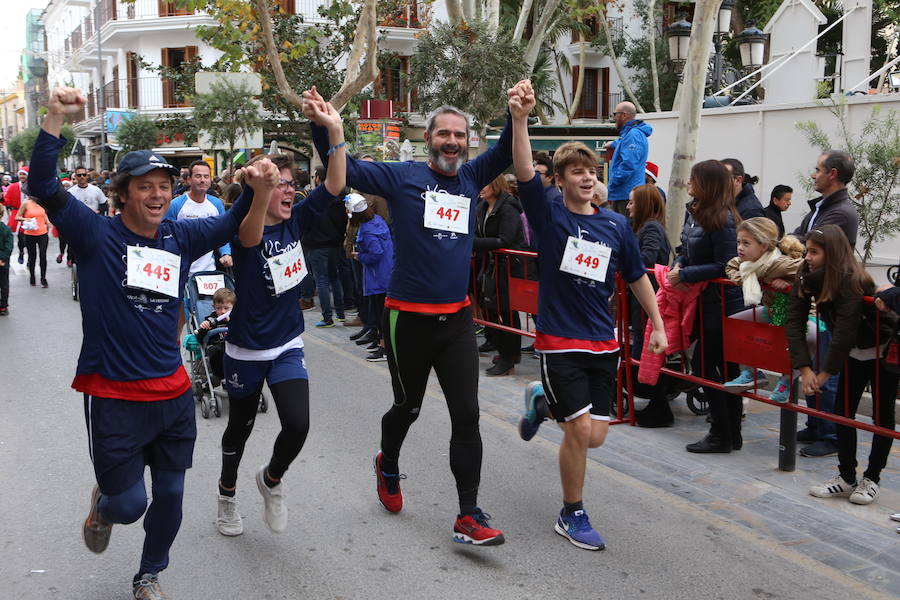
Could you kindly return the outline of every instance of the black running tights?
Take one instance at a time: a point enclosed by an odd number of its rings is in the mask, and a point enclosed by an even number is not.
[[[269,476],[276,480],[281,478],[303,447],[309,428],[309,387],[307,379],[294,379],[270,385],[274,403],[277,410],[282,429],[275,441],[272,456],[268,465]],[[230,406],[228,423],[222,438],[222,454],[223,458],[220,482],[224,488],[235,488],[237,473],[246,442],[250,435],[254,426],[261,388],[250,395],[239,398],[230,397]]]
[[[386,309],[383,318],[383,330],[394,395],[394,405],[383,415],[381,447],[383,454],[382,467],[386,473],[398,472],[399,452],[409,429],[419,415],[430,371],[434,369],[449,409],[452,431],[449,447],[450,468],[455,478],[461,513],[471,513],[476,506],[482,459],[482,444],[479,428],[479,409],[477,397],[478,377],[478,353],[470,306],[455,313],[444,315],[430,315]]]

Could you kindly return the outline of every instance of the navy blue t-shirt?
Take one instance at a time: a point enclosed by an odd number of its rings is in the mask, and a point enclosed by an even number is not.
[[[347,158],[347,185],[362,192],[385,197],[390,208],[395,252],[395,261],[387,296],[392,299],[413,303],[434,304],[452,304],[467,300],[470,263],[475,229],[476,206],[481,189],[502,173],[511,163],[511,129],[508,123],[497,144],[460,168],[455,176],[444,176],[431,169],[426,163],[412,161],[391,163],[371,162]],[[464,234],[425,228],[424,223],[425,191],[436,191],[466,197],[470,202],[468,233]],[[321,156],[326,156],[328,148],[327,133],[324,128],[313,126],[313,139]]]
[[[248,349],[265,350],[279,347],[301,334],[304,329],[304,321],[299,304],[300,294],[300,284],[280,294],[276,294],[267,259],[288,252],[297,246],[303,232],[311,226],[315,220],[323,214],[335,199],[326,189],[323,184],[316,188],[302,201],[292,207],[291,217],[278,224],[265,226],[261,243],[251,248],[244,248],[236,235],[231,244],[236,282],[236,300],[231,314],[228,339],[229,343]]]
[[[607,302],[615,289],[615,273],[621,273],[626,282],[632,283],[646,273],[636,238],[624,216],[606,209],[599,209],[595,214],[585,215],[571,213],[562,202],[548,202],[538,174],[530,182],[518,182],[519,195],[529,221],[540,244],[538,313],[536,325],[539,332],[558,337],[580,340],[605,341],[614,339],[614,324]],[[569,236],[611,247],[611,252],[605,283],[564,272],[559,270]]]
[[[146,238],[128,230],[120,216],[110,218],[97,214],[70,194],[63,208],[48,213],[49,218],[72,248],[77,258],[83,337],[76,373],[80,375],[98,374],[109,380],[124,382],[167,377],[182,367],[177,328],[181,307],[181,296],[193,261],[227,242],[234,234],[249,208],[253,193],[248,186],[229,212],[215,217],[182,221],[161,221],[155,238]],[[157,292],[127,287],[126,258],[128,245],[162,250],[179,256],[178,297],[173,297]],[[65,140],[53,137],[42,130],[36,142],[29,179],[33,193],[40,198],[50,198],[60,184],[56,179],[56,157]]]

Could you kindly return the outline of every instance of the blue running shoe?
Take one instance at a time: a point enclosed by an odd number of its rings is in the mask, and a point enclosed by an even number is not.
[[[583,510],[578,510],[569,515],[564,515],[564,509],[561,511],[555,526],[555,531],[560,535],[564,537],[577,547],[588,550],[597,551],[605,549],[605,542],[599,533],[591,526],[587,513]]]
[[[788,403],[790,392],[790,380],[783,376],[777,383],[775,389],[770,396],[770,399],[779,403]]]
[[[541,381],[532,381],[526,386],[524,399],[525,403],[525,410],[523,416],[520,418],[518,427],[520,436],[523,440],[528,441],[533,438],[536,434],[543,420],[549,412],[546,403],[543,387]]]
[[[760,382],[765,382],[765,374],[761,371],[757,371],[755,380],[754,377],[753,371],[749,369],[742,369],[738,377],[730,381],[726,382],[723,386],[727,392],[738,393],[752,389],[758,380]]]
[[[315,324],[315,327],[320,328],[327,328],[334,327],[334,321],[329,319],[330,320],[321,319],[323,320],[321,320]]]

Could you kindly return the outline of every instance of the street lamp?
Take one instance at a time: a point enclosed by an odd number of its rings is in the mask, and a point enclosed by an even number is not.
[[[691,25],[686,19],[684,14],[680,14],[678,20],[673,23],[667,28],[665,33],[667,40],[669,52],[669,59],[676,73],[681,77],[683,68],[687,60],[688,49],[691,31]]]
[[[741,61],[744,69],[748,71],[753,71],[759,68],[763,65],[767,38],[764,32],[756,27],[753,23],[748,23],[748,27],[735,37],[740,51]]]
[[[731,27],[731,21],[732,13],[736,4],[736,0],[723,0],[718,15],[716,31],[715,33],[720,36],[725,37],[730,33]]]

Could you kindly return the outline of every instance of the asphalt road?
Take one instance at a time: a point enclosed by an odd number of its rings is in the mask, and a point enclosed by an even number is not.
[[[593,522],[607,540],[607,550],[595,553],[576,549],[552,531],[560,501],[555,440],[544,435],[524,444],[510,421],[484,412],[481,422],[484,456],[480,504],[508,539],[504,546],[481,548],[452,543],[451,530],[457,508],[455,490],[448,464],[449,419],[434,380],[400,458],[406,507],[399,515],[388,514],[377,502],[371,460],[378,444],[380,417],[392,401],[386,363],[366,364],[361,353],[344,341],[349,330],[339,328],[305,334],[311,385],[311,431],[305,448],[285,477],[290,518],[286,533],[271,535],[261,520],[261,500],[252,480],[256,469],[266,461],[279,426],[275,412],[260,416],[245,453],[237,491],[246,532],[238,538],[224,538],[215,531],[216,483],[220,465],[219,442],[226,418],[199,419],[193,469],[188,472],[183,525],[172,551],[170,566],[160,579],[172,599],[332,599],[547,598],[834,599],[880,597],[861,582],[671,494],[591,460],[584,497]],[[138,525],[115,526],[108,551],[94,556],[84,547],[79,533],[93,479],[87,447],[81,396],[69,388],[81,339],[79,306],[70,299],[65,268],[52,264],[49,289],[30,288],[23,274],[12,275],[11,316],[0,318],[0,347],[4,356],[0,392],[0,514],[4,515],[0,548],[0,600],[63,598],[100,600],[130,598],[130,579],[137,567],[143,531]],[[311,310],[306,319],[310,326],[320,315]],[[617,444],[614,431],[607,445]]]

